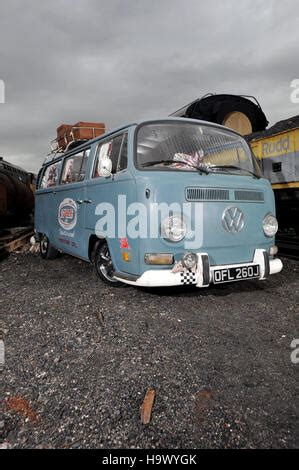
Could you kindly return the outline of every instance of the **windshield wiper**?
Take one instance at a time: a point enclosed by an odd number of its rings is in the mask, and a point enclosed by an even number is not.
[[[165,164],[180,163],[187,166],[191,167],[197,170],[201,173],[209,174],[210,172],[205,168],[200,166],[192,165],[191,163],[184,161],[177,160],[179,161],[173,160],[157,160],[155,161],[147,162],[141,165],[142,167],[146,167],[153,166],[159,164]]]
[[[214,166],[210,166],[209,169],[211,171],[213,171],[213,169],[232,169],[244,171],[250,174],[255,177],[255,178],[260,179],[260,176],[250,170],[238,166],[232,165],[212,165]]]
[[[157,161],[152,161],[146,162],[140,165],[142,166],[142,167],[153,166],[157,164],[170,164],[175,162],[172,160],[155,160]]]
[[[187,166],[191,167],[198,170],[200,173],[204,173],[208,175],[210,173],[205,167],[194,165],[188,162],[184,161],[185,162],[180,162]]]

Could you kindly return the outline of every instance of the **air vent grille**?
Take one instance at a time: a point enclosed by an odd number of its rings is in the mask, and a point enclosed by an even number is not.
[[[214,201],[224,201],[229,200],[229,189],[208,188],[188,187],[190,188],[186,188],[186,199],[189,201],[201,201],[205,200]]]
[[[245,201],[260,202],[264,202],[264,194],[262,191],[246,190],[235,190],[235,200],[240,201]]]

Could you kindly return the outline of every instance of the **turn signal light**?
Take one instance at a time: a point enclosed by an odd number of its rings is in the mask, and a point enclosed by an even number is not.
[[[278,247],[275,245],[274,245],[270,247],[269,253],[271,256],[275,256],[278,252]]]
[[[130,260],[130,254],[127,252],[123,252],[122,255],[122,257],[125,262],[129,262]]]
[[[162,253],[159,253],[155,254],[145,254],[145,255],[144,259],[146,264],[157,265],[172,265],[174,261],[173,254]]]

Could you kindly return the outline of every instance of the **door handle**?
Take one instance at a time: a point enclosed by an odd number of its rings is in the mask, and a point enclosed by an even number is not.
[[[92,200],[90,199],[86,199],[82,202],[87,203],[92,203]]]
[[[76,201],[78,204],[82,204],[83,202],[83,200],[78,200]]]

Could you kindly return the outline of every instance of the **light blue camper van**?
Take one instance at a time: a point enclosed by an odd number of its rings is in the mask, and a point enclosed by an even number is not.
[[[282,262],[276,256],[275,236],[278,227],[275,212],[274,198],[270,183],[261,176],[259,167],[248,145],[240,135],[225,127],[196,120],[181,118],[168,118],[130,124],[89,141],[45,162],[39,174],[36,196],[35,223],[36,237],[40,243],[41,255],[44,259],[54,258],[60,251],[94,263],[96,272],[103,281],[113,286],[127,284],[150,287],[192,284],[198,287],[227,282],[254,278],[262,280],[282,269]]]

